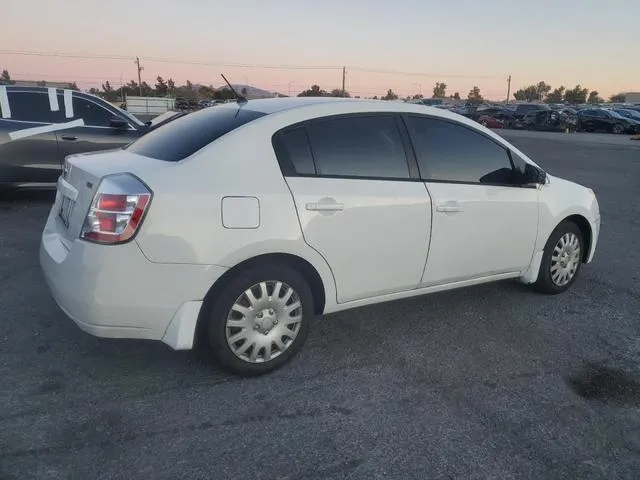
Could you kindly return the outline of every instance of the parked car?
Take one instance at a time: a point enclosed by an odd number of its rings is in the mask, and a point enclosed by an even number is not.
[[[576,116],[566,109],[560,110],[548,109],[550,110],[536,110],[525,114],[523,118],[518,121],[518,127],[528,130],[539,131],[554,131],[558,132],[575,131],[577,126]]]
[[[504,122],[493,117],[489,115],[482,115],[478,118],[477,122],[488,128],[497,129],[504,128]]]
[[[405,103],[336,98],[301,98],[252,100],[199,110],[160,127],[120,150],[68,157],[42,237],[39,260],[52,295],[65,313],[82,329],[97,336],[161,340],[175,349],[196,349],[208,353],[228,370],[240,374],[261,374],[282,366],[300,349],[308,335],[312,316],[496,280],[517,279],[551,295],[566,291],[575,281],[583,264],[593,260],[600,229],[600,211],[593,190],[548,174],[521,151],[490,130],[446,110]]]
[[[612,110],[597,108],[589,108],[578,111],[578,129],[590,132],[602,131],[617,134],[629,133],[633,134],[640,131],[640,122],[629,118],[626,118]]]
[[[514,110],[512,121],[508,124],[510,128],[523,129],[529,124],[531,118],[536,118],[539,112],[551,112],[552,110],[547,104],[541,104],[527,103],[525,104],[518,104]],[[525,117],[529,117],[525,122]]]
[[[61,172],[65,156],[77,153],[117,148],[127,144],[149,131],[151,127],[127,112],[96,96],[76,91],[38,87],[0,86],[0,190],[8,188],[54,186]]]
[[[636,121],[640,121],[640,112],[635,110],[623,108],[612,108],[611,110],[620,115],[626,118],[628,118]]]

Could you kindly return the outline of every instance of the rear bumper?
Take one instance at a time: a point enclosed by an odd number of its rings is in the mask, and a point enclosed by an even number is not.
[[[191,349],[200,304],[209,288],[227,269],[219,266],[168,264],[153,263],[146,259],[135,242],[114,246],[97,245],[77,239],[71,242],[64,241],[60,233],[61,226],[56,216],[52,213],[43,232],[40,249],[40,262],[46,281],[57,304],[82,330],[99,337],[163,340],[172,347],[178,349]]]

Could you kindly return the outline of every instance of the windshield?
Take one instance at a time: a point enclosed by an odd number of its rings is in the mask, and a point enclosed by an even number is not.
[[[613,118],[621,119],[625,119],[625,117],[621,115],[617,112],[613,110],[608,111]]]
[[[640,113],[632,110],[622,109],[616,109],[615,112],[627,118],[640,119]]]

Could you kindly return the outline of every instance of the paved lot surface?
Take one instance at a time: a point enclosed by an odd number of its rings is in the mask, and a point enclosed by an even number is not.
[[[512,281],[424,297],[332,315],[318,321],[303,352],[289,365],[268,377],[240,380],[194,360],[190,354],[173,352],[159,343],[95,339],[81,332],[57,309],[46,288],[36,259],[39,235],[52,196],[24,193],[0,202],[0,479],[237,479],[391,478],[396,479],[516,479],[637,479],[640,467],[640,149],[630,141],[591,142],[574,135],[503,133],[551,172],[593,187],[599,195],[603,217],[601,240],[594,264],[584,268],[572,291],[556,297],[541,296]]]

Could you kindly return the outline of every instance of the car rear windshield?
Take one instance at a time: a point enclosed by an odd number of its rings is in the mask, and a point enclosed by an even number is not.
[[[189,156],[229,132],[245,124],[265,115],[265,113],[241,108],[210,107],[184,116],[159,127],[142,136],[137,140],[125,147],[127,151],[144,156],[164,161],[177,162]]]

